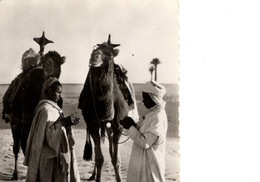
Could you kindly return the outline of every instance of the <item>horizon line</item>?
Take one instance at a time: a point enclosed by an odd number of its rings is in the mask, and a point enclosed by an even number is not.
[[[63,84],[66,85],[84,85],[84,83],[61,83],[63,86]],[[162,84],[168,84],[179,85],[179,83],[163,83],[159,82]],[[0,83],[0,85],[9,85],[12,83]],[[130,83],[135,84],[144,84],[146,83],[132,82]]]

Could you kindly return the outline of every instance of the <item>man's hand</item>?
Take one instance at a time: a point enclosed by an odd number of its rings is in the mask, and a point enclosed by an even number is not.
[[[72,125],[77,125],[79,122],[80,118],[76,116],[72,115],[69,115],[69,116],[61,120],[62,127],[63,126],[68,127]]]
[[[124,127],[122,128],[128,129],[132,126],[134,126],[135,128],[136,124],[132,118],[127,116],[128,117],[125,117],[122,121],[121,119],[120,124]]]

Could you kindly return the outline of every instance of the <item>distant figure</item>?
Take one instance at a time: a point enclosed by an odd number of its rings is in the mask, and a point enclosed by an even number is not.
[[[143,101],[145,107],[149,110],[145,117],[145,118],[141,125],[135,124],[135,121],[131,117],[127,117],[123,119],[120,123],[126,129],[128,129],[128,133],[130,137],[133,141],[133,145],[130,160],[127,177],[127,182],[164,182],[165,180],[164,176],[165,172],[165,158],[166,140],[167,126],[168,128],[167,116],[165,110],[165,102],[163,101],[163,97],[166,91],[164,86],[155,81],[150,81],[145,84],[142,91]]]
[[[26,178],[26,182],[75,182],[80,182],[80,178],[76,161],[75,153],[73,149],[75,143],[72,131],[71,125],[78,123],[79,119],[73,115],[65,118],[61,109],[56,103],[60,99],[60,95],[62,91],[62,86],[56,77],[51,77],[43,83],[43,100],[41,100],[36,108],[33,119],[30,132],[28,137],[26,150],[25,154],[24,165],[28,166]]]

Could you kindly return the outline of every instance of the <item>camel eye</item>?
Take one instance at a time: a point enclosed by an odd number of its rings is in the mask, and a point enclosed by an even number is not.
[[[50,58],[46,61],[45,61],[44,65],[47,66],[53,65],[52,64],[53,62],[51,58]]]

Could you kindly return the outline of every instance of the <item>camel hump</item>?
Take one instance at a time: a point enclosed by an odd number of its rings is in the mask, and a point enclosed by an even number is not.
[[[10,98],[7,100],[11,103],[15,102],[16,99],[17,101],[17,96],[18,98],[22,89],[23,88],[24,88],[26,83],[28,79],[31,75],[34,76],[36,76],[36,73],[40,71],[41,73],[43,70],[44,69],[40,66],[36,66],[38,67],[32,67],[28,70],[25,71],[17,76],[14,81],[14,89],[11,91]]]

